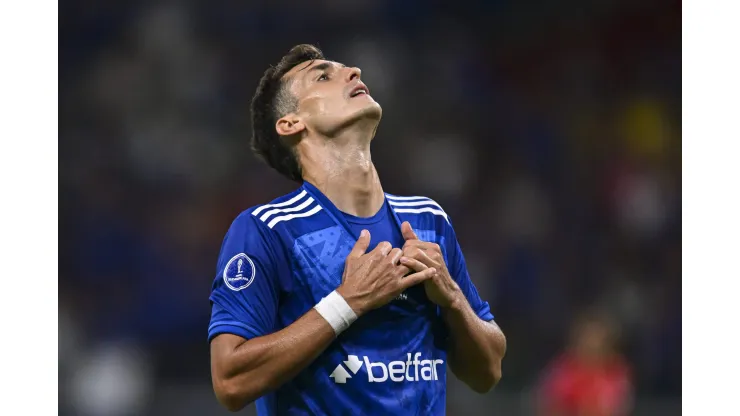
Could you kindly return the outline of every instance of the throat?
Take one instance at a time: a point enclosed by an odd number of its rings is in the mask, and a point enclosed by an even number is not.
[[[326,177],[323,181],[312,182],[340,211],[357,217],[366,218],[374,216],[382,207],[385,199],[380,181],[374,166],[370,162],[369,169],[364,169],[360,166],[348,169],[344,169]]]
[[[308,141],[302,143],[301,160],[303,169],[304,179],[320,190],[340,211],[358,217],[365,218],[374,216],[381,208],[385,199],[382,187],[376,170],[371,158],[369,143],[364,142],[355,137],[348,136],[337,140],[316,142]]]

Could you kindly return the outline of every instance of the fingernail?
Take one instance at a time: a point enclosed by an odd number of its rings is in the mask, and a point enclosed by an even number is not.
[[[400,261],[405,263],[408,262],[408,258],[404,257],[401,257]]]
[[[366,237],[368,233],[368,231],[364,229],[361,232],[361,237]]]

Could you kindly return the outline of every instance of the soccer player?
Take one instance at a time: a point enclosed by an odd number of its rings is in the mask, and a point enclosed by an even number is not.
[[[443,415],[445,411],[447,364],[455,375],[478,393],[488,392],[499,380],[507,341],[472,283],[449,216],[434,200],[424,197],[403,197],[385,193],[371,159],[370,146],[383,112],[361,79],[361,70],[325,59],[318,48],[300,44],[264,73],[252,102],[253,148],[272,168],[301,185],[294,191],[267,204],[251,207],[235,218],[223,241],[211,294],[212,316],[208,331],[213,386],[218,400],[233,412],[256,400],[259,415]]]

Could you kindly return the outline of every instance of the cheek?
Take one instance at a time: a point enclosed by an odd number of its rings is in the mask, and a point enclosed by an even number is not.
[[[339,115],[345,112],[347,108],[347,101],[340,97],[332,96],[324,99],[323,105],[326,112],[330,112],[332,114]]]
[[[315,95],[304,98],[300,106],[300,111],[305,112],[311,114],[315,114],[321,112],[323,104],[321,97]]]
[[[341,113],[346,106],[342,99],[340,100],[333,97],[327,97],[319,95],[315,95],[306,98],[303,104],[304,110],[310,114],[316,116],[335,116]]]

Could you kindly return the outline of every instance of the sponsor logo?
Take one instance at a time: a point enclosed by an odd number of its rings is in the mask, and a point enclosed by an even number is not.
[[[444,361],[440,359],[433,360],[425,359],[421,359],[421,352],[415,352],[412,357],[412,353],[407,353],[407,359],[387,363],[371,361],[369,357],[364,356],[362,360],[357,355],[349,355],[347,360],[343,361],[344,365],[340,363],[329,376],[338,384],[346,384],[348,379],[353,378],[353,375],[357,375],[364,364],[368,382],[372,383],[393,382],[409,382],[434,381],[438,380],[438,365],[444,366]]]

